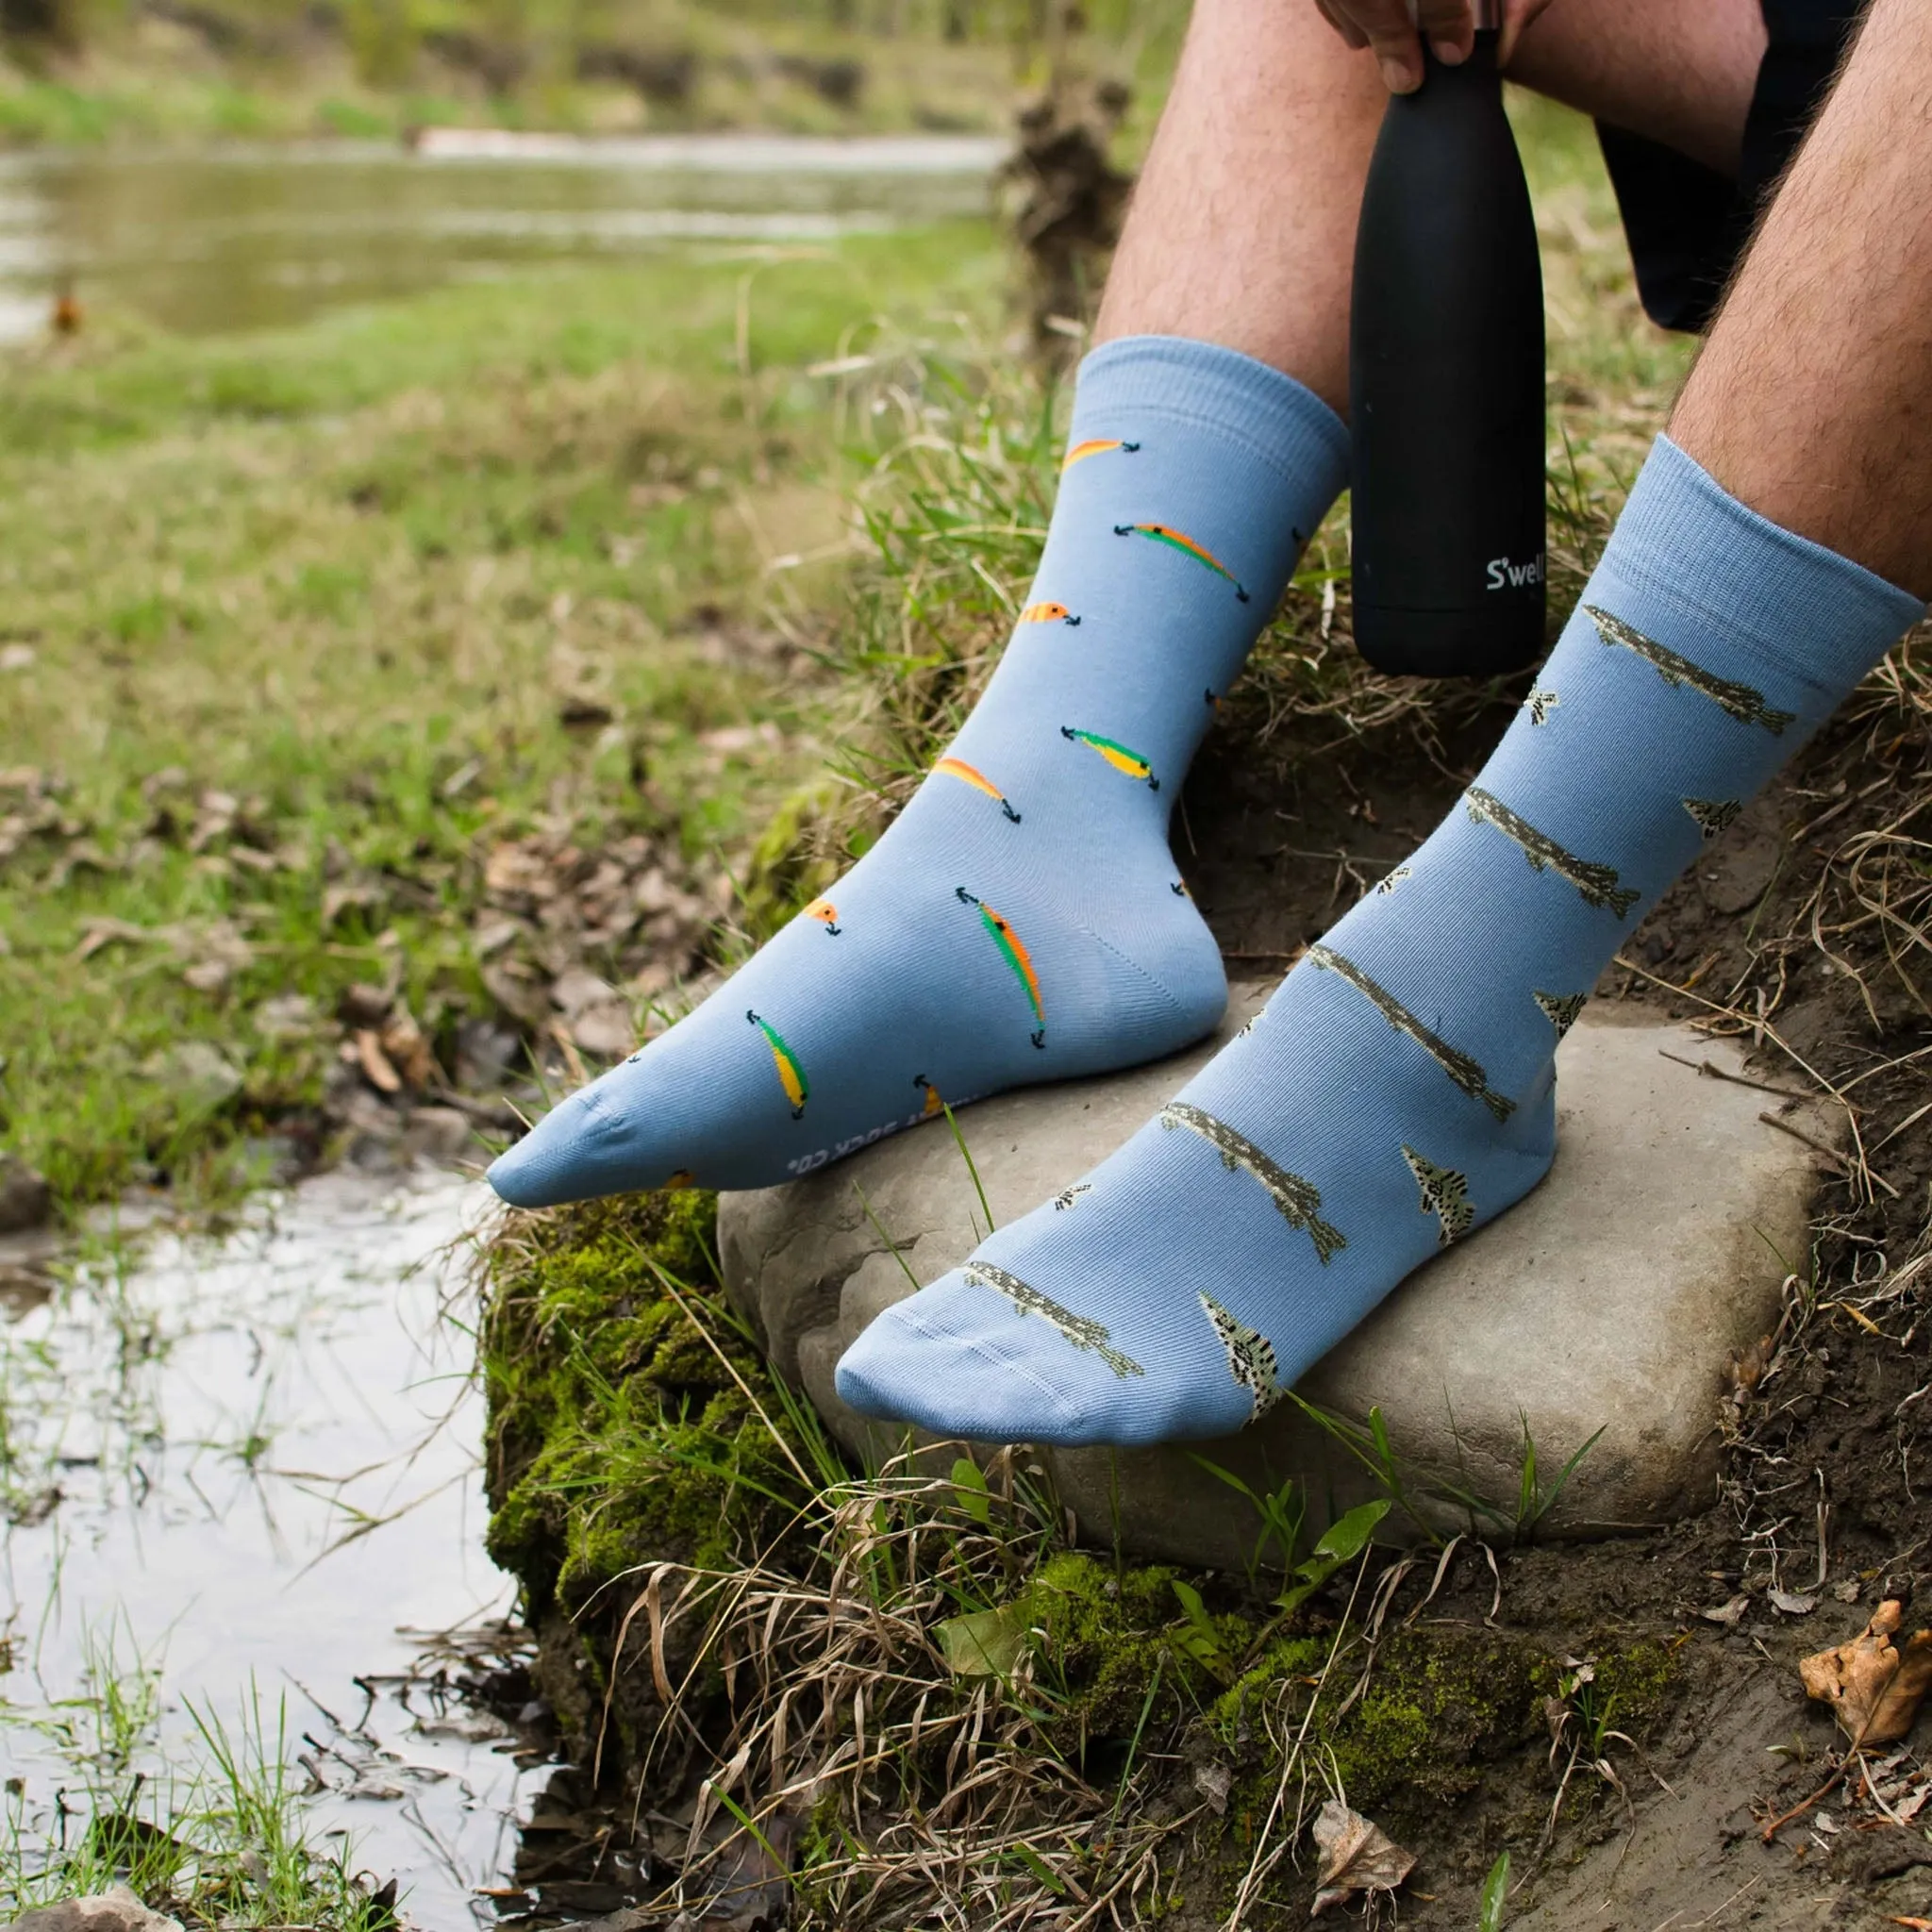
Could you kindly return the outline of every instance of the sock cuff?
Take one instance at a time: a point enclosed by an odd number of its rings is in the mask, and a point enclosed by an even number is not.
[[[1217,344],[1178,337],[1144,335],[1115,339],[1090,352],[1079,366],[1070,441],[1116,433],[1135,417],[1167,418],[1204,426],[1241,445],[1297,491],[1306,490],[1331,503],[1347,483],[1350,440],[1346,427],[1333,409],[1303,383],[1266,363]]]
[[[1636,481],[1601,569],[1706,620],[1715,634],[1733,639],[1799,680],[1838,695],[1849,691],[1893,642],[1926,613],[1922,602],[1849,558],[1777,525],[1740,502],[1667,436],[1658,435]]]

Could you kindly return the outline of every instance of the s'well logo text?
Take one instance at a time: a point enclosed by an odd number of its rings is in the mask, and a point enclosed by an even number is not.
[[[1514,563],[1507,557],[1491,559],[1487,566],[1487,590],[1493,591],[1542,584],[1545,575],[1545,555],[1540,552],[1534,558],[1522,564]]]

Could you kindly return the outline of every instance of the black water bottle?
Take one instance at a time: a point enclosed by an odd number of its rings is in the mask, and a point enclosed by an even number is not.
[[[1544,337],[1541,262],[1527,187],[1502,100],[1493,0],[1476,0],[1474,52],[1461,66],[1445,66],[1424,48],[1425,78],[1416,93],[1391,98],[1367,180],[1356,254],[1351,336],[1354,627],[1358,649],[1376,669],[1405,675],[1486,676],[1525,667],[1543,652],[1545,602]]]

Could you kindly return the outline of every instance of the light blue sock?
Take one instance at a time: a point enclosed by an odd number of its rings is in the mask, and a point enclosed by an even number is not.
[[[630,1059],[560,1105],[489,1172],[500,1195],[524,1207],[683,1182],[730,1189],[776,1184],[938,1111],[1020,1084],[1093,1074],[1168,1054],[1213,1029],[1226,1000],[1218,948],[1184,891],[1168,846],[1168,820],[1189,761],[1345,474],[1347,434],[1332,411],[1293,379],[1227,349],[1168,338],[1134,338],[1100,347],[1082,365],[1060,492],[1039,573],[996,675],[948,753],[877,846],[700,1008]]]
[[[1788,758],[1921,611],[1920,605],[1847,560],[1775,527],[1731,499],[1692,459],[1660,439],[1575,615],[1499,749],[1441,827],[1304,957],[1257,1020],[1077,1191],[996,1232],[964,1266],[877,1318],[839,1364],[838,1391],[857,1410],[983,1441],[1131,1444],[1226,1435],[1257,1416],[1433,1252],[1511,1206],[1545,1174],[1554,1153],[1554,1047],[1642,912]]]

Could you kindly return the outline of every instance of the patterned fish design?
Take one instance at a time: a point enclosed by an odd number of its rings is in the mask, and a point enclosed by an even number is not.
[[[1019,1311],[1046,1321],[1068,1343],[1078,1351],[1095,1354],[1119,1378],[1142,1377],[1146,1372],[1142,1366],[1111,1345],[1110,1331],[1099,1322],[1076,1314],[1007,1271],[983,1261],[968,1260],[963,1271],[968,1277],[1005,1298]]]
[[[956,895],[962,904],[970,905],[978,910],[984,928],[993,940],[1028,997],[1038,1026],[1031,1036],[1032,1044],[1042,1051],[1045,1046],[1045,1022],[1040,984],[1028,952],[1008,922],[994,910],[961,887],[957,887]]]
[[[1528,710],[1533,727],[1544,725],[1553,710],[1560,707],[1560,696],[1555,690],[1539,688],[1531,691],[1524,702],[1524,708]]]
[[[1162,1128],[1190,1130],[1213,1145],[1228,1171],[1245,1171],[1261,1185],[1291,1227],[1308,1233],[1324,1266],[1347,1244],[1345,1236],[1321,1217],[1322,1196],[1313,1183],[1282,1168],[1256,1144],[1229,1125],[1193,1105],[1177,1100],[1168,1103],[1158,1117]]]
[[[753,1010],[747,1009],[747,1021],[760,1030],[772,1053],[776,1070],[794,1121],[803,1117],[809,1093],[808,1084],[802,1066],[780,1034]]]
[[[1795,720],[1797,714],[1770,708],[1762,693],[1746,684],[1716,677],[1679,654],[1647,637],[1623,620],[1594,606],[1582,607],[1594,623],[1604,645],[1627,648],[1651,663],[1669,687],[1689,687],[1715,703],[1731,717],[1744,724],[1758,725],[1777,737]]]
[[[1141,446],[1139,441],[1101,439],[1089,439],[1074,444],[1068,450],[1062,464],[1062,475],[1082,461],[1100,455],[1115,452],[1126,454],[1138,452]]]
[[[1589,993],[1579,992],[1561,996],[1533,990],[1533,999],[1555,1029],[1557,1040],[1560,1041],[1577,1020],[1588,1001]]]
[[[1119,536],[1139,536],[1176,550],[1207,567],[1228,582],[1234,588],[1239,603],[1250,602],[1249,594],[1232,572],[1202,545],[1173,527],[1157,523],[1116,525],[1113,532]]]
[[[1391,870],[1374,888],[1376,895],[1388,895],[1392,893],[1401,882],[1414,875],[1412,867],[1406,865],[1399,865]]]
[[[828,935],[837,936],[843,930],[837,923],[838,915],[836,908],[827,898],[818,898],[804,908],[804,916],[822,924]]]
[[[1001,791],[978,771],[962,760],[949,756],[939,759],[933,769],[935,774],[947,776],[968,785],[996,802],[1008,822],[1018,825],[1022,821],[1022,814],[1017,811]]]
[[[1063,604],[1056,602],[1037,602],[1024,608],[1017,621],[1021,625],[1058,622],[1070,627],[1077,627],[1082,620]]]
[[[1507,1122],[1515,1109],[1516,1103],[1490,1087],[1485,1070],[1479,1061],[1444,1041],[1358,966],[1323,943],[1310,945],[1306,958],[1316,967],[1334,972],[1372,1001],[1392,1027],[1407,1036],[1435,1060],[1458,1089],[1483,1104],[1499,1123]]]
[[[1524,820],[1520,815],[1482,788],[1470,786],[1463,802],[1472,822],[1490,824],[1519,846],[1535,871],[1552,870],[1576,889],[1587,906],[1610,909],[1621,922],[1641,896],[1640,891],[1619,888],[1619,872],[1607,865],[1580,859]]]
[[[1466,1176],[1460,1172],[1439,1166],[1405,1143],[1401,1151],[1418,1184],[1421,1195],[1421,1212],[1436,1214],[1440,1223],[1439,1246],[1447,1247],[1469,1231],[1475,1214],[1469,1197]]]
[[[1084,745],[1094,751],[1111,767],[1131,778],[1146,783],[1150,791],[1158,792],[1160,782],[1153,775],[1150,763],[1139,754],[1112,740],[1074,727],[1061,726],[1061,736],[1068,741]]]
[[[1276,1406],[1285,1392],[1280,1381],[1278,1358],[1271,1341],[1257,1331],[1241,1323],[1230,1311],[1203,1291],[1197,1297],[1226,1353],[1230,1374],[1237,1384],[1249,1391],[1254,1402],[1249,1420],[1256,1422]]]
[[[916,1075],[912,1084],[924,1092],[923,1117],[929,1120],[944,1112],[944,1104],[939,1091],[925,1074]]]
[[[1684,808],[1699,827],[1705,841],[1713,841],[1737,821],[1742,809],[1742,802],[1737,799],[1708,800],[1685,797],[1680,801]]]
[[[1091,1191],[1092,1183],[1081,1182],[1067,1187],[1053,1198],[1053,1207],[1058,1211],[1064,1211],[1072,1208],[1079,1197]]]

